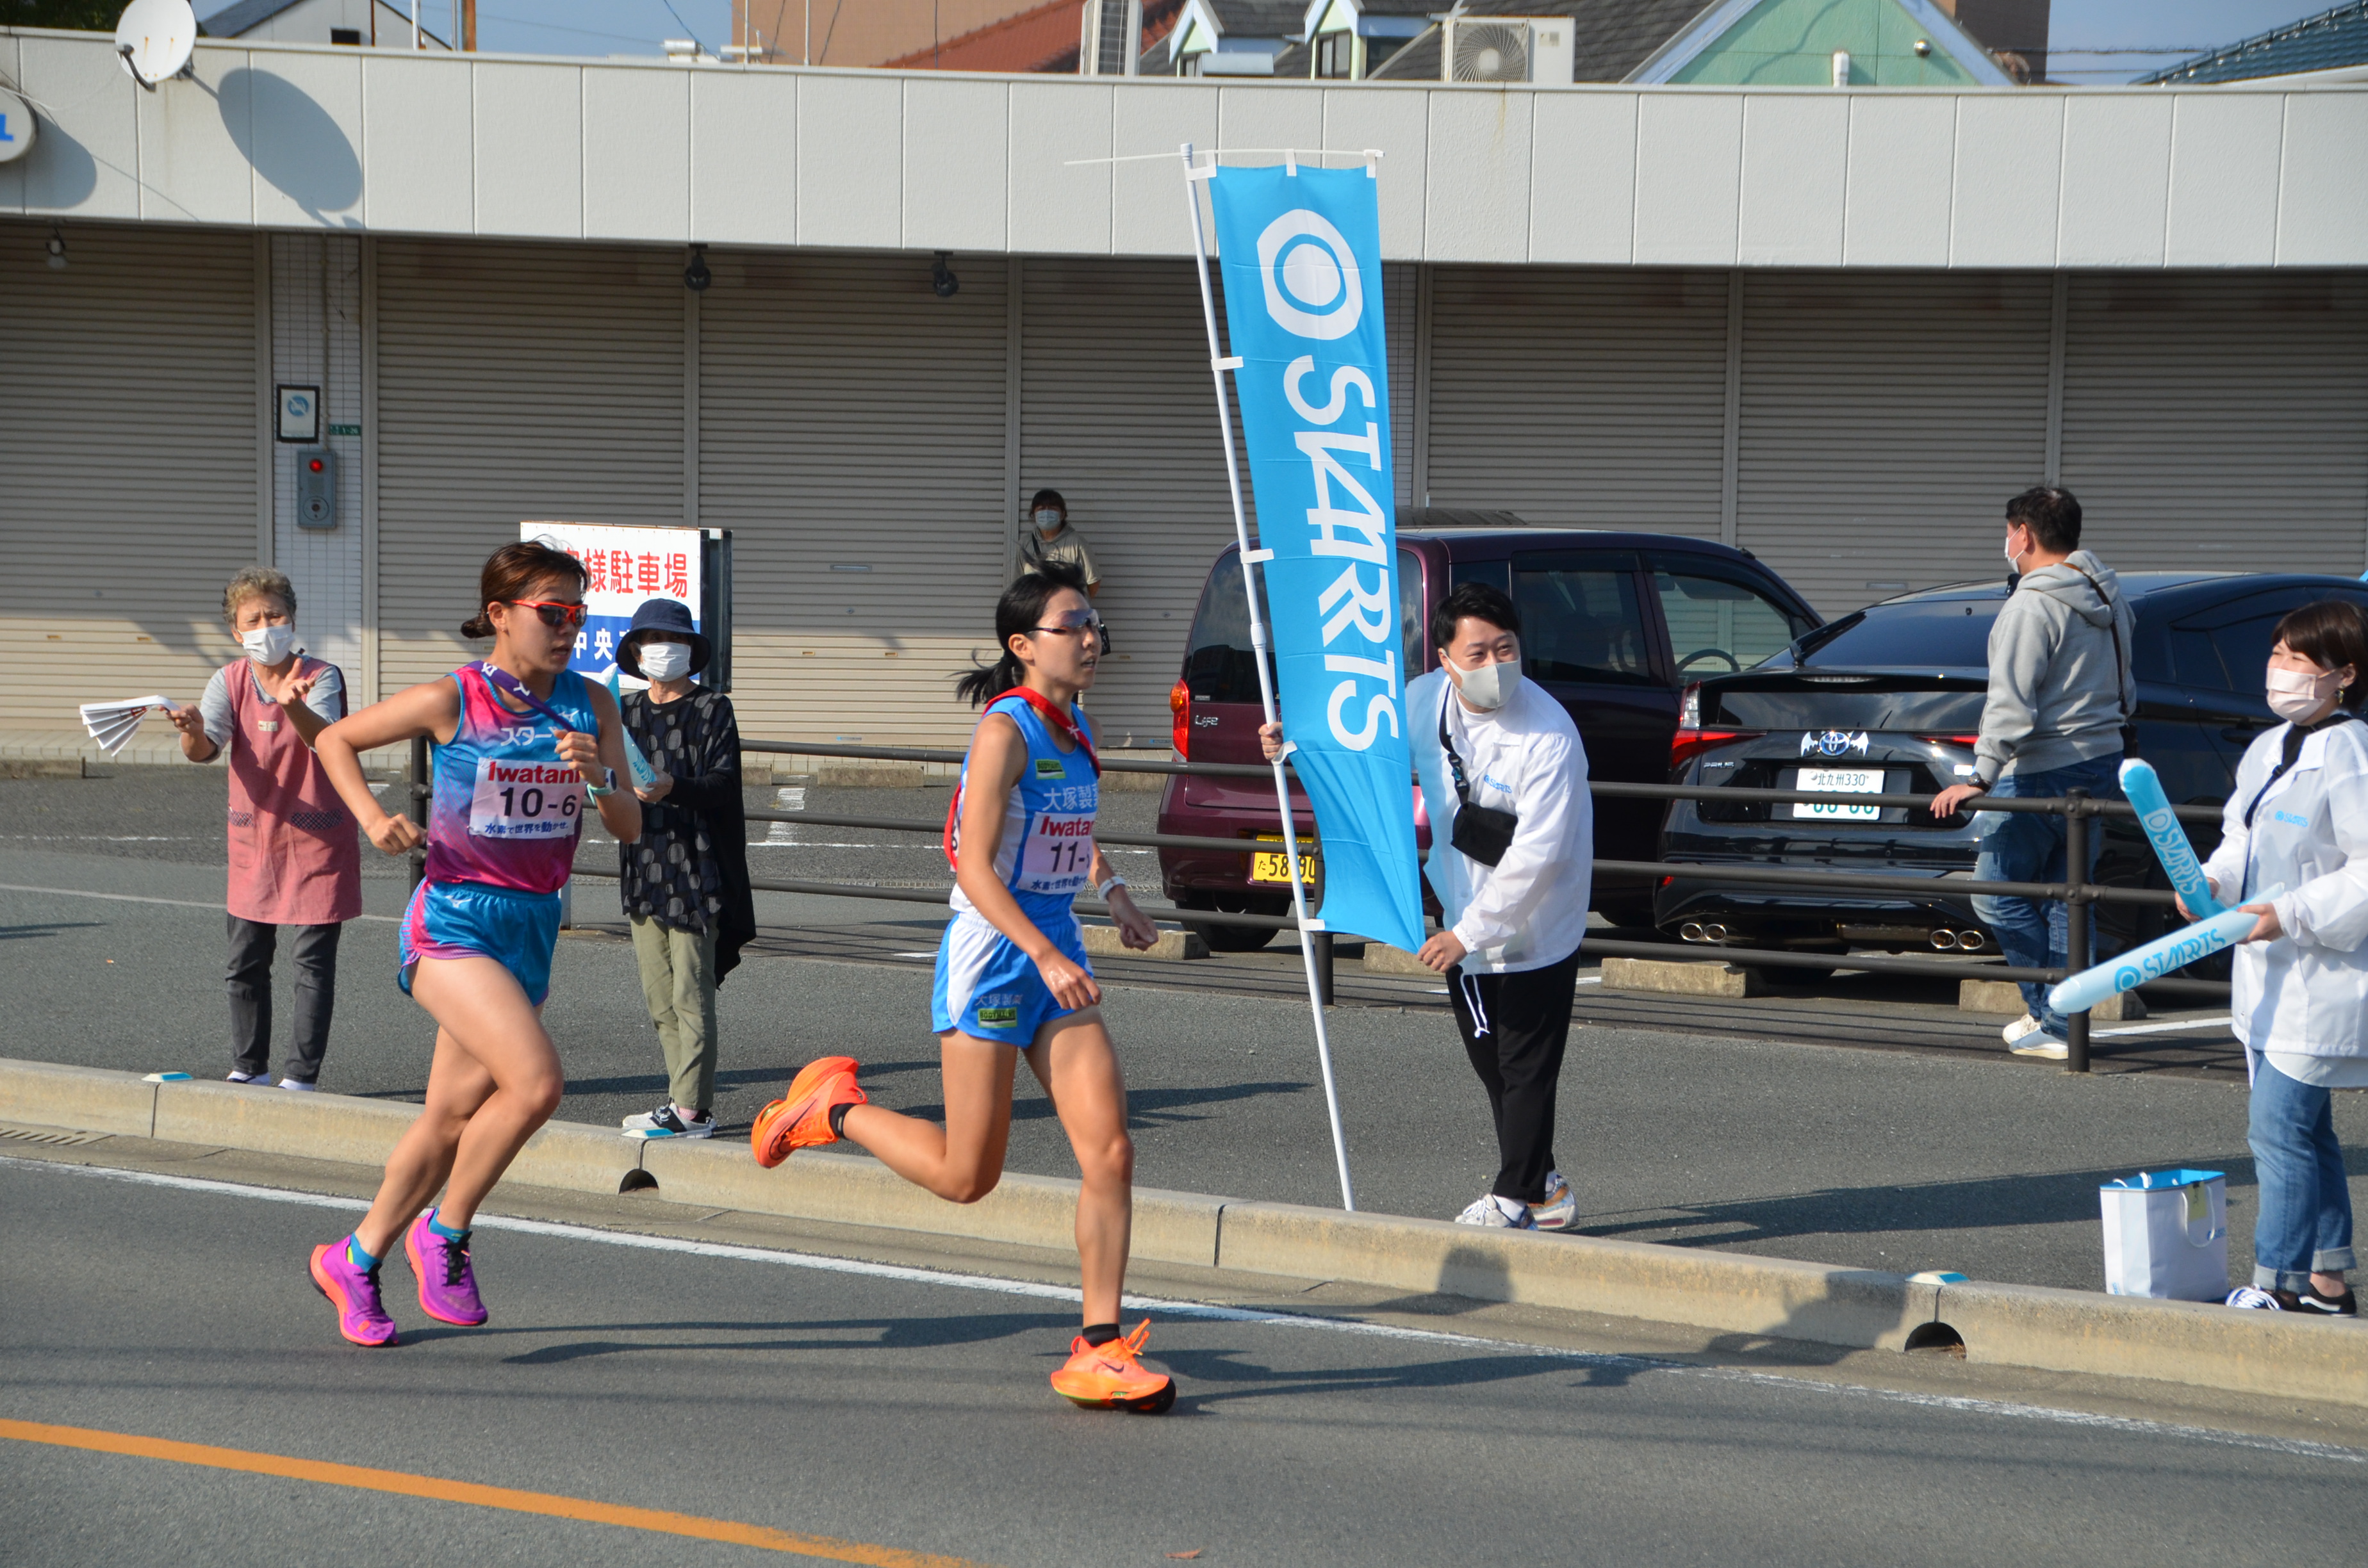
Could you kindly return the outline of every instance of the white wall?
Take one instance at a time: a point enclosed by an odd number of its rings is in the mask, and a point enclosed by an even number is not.
[[[0,173],[0,213],[438,234],[1167,256],[1190,251],[1172,151],[1184,140],[1218,147],[1381,150],[1384,254],[1394,260],[1666,266],[2165,268],[2368,264],[2368,87],[1862,90],[1292,85],[734,68],[209,42],[196,51],[196,77],[143,93],[123,74],[101,35],[0,30],[0,70],[43,109],[40,143]]]

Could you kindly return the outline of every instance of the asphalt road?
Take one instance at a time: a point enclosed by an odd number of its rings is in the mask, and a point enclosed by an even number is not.
[[[302,1271],[307,1249],[349,1225],[351,1204],[264,1190],[191,1190],[10,1159],[0,1171],[0,1418],[404,1472],[834,1538],[842,1561],[893,1562],[881,1548],[1015,1565],[1158,1563],[1188,1551],[1208,1564],[2134,1562],[2317,1560],[2367,1522],[2362,1450],[1969,1400],[1203,1308],[1153,1306],[1155,1352],[1178,1377],[1182,1397],[1160,1418],[1075,1411],[1044,1383],[1075,1321],[1074,1296],[1043,1285],[833,1264],[778,1252],[694,1247],[561,1227],[485,1226],[476,1250],[495,1322],[476,1331],[428,1324],[399,1262],[385,1271],[404,1346],[372,1353],[344,1346]],[[13,1564],[475,1561],[581,1568],[692,1544],[620,1527],[31,1442],[0,1425],[0,1470],[11,1504],[5,1560]],[[758,1562],[753,1549],[703,1544],[701,1562]]]
[[[1951,1267],[1980,1278],[2097,1290],[2102,1276],[2096,1186],[2113,1176],[2184,1165],[2229,1174],[2231,1276],[2248,1278],[2253,1183],[2241,1086],[2164,1074],[2073,1076],[1998,1054],[1970,1061],[1645,1029],[1580,1028],[1564,1077],[1561,1162],[1579,1191],[1587,1233],[1906,1271]],[[219,847],[199,834],[219,772],[132,769],[115,780],[0,782],[0,824],[41,831],[0,841],[0,1005],[12,1025],[0,1054],[132,1070],[226,1071]],[[1144,1185],[1326,1206],[1338,1200],[1304,1004],[1259,997],[1111,985],[1106,1006],[1128,1073]],[[935,1041],[927,1031],[928,970],[939,918],[925,908],[763,894],[759,918],[770,924],[899,921],[911,938],[901,967],[755,957],[723,986],[719,1115],[736,1132],[806,1059],[842,1049],[864,1062],[866,1087],[885,1105],[927,1114],[939,1099]],[[1404,1214],[1450,1216],[1488,1185],[1494,1164],[1483,1104],[1448,1020],[1435,1010],[1357,1007],[1330,1014],[1360,1207]],[[657,1100],[665,1077],[628,949],[598,937],[563,939],[547,1017],[571,1076],[564,1119],[609,1124]],[[393,983],[393,926],[404,887],[392,874],[366,885],[366,905],[382,918],[348,927],[325,1087],[346,1093],[416,1099],[433,1030]],[[1019,1172],[1074,1175],[1066,1142],[1024,1073],[1009,1164]],[[2368,1213],[2368,1106],[2350,1095],[2336,1101],[2359,1208]]]

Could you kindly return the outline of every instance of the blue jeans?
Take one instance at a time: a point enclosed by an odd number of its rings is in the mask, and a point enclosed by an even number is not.
[[[2101,844],[2101,820],[2089,819],[2087,865],[2066,879],[2066,818],[2034,813],[2003,813],[1979,841],[1975,880],[2045,882],[2090,880]],[[2015,967],[2061,967],[2066,963],[2068,909],[2064,903],[2013,896],[1975,896],[1971,901],[1975,914],[1997,937],[2003,955]],[[1988,793],[1993,798],[2061,798],[2072,788],[2085,788],[2094,799],[2119,799],[2119,756],[2110,755],[2056,769],[2004,776]],[[2066,1019],[2046,1004],[2047,983],[2023,981],[2019,983],[2027,1009],[2046,1034],[2061,1040],[2067,1034]]]
[[[2310,1272],[2336,1273],[2355,1267],[2351,1202],[2340,1147],[2331,1123],[2331,1091],[2297,1082],[2263,1060],[2258,1063],[2250,1096],[2248,1142],[2255,1158],[2260,1207],[2255,1233],[2254,1286],[2263,1290],[2307,1290]]]

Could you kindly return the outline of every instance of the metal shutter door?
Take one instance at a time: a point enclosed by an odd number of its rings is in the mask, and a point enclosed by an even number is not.
[[[2044,473],[2051,280],[2042,274],[1753,274],[1745,278],[1737,494],[1737,541],[1766,562],[1828,617],[1907,588],[2003,574],[1997,527],[2007,498]]]
[[[1725,419],[1726,280],[1725,273],[1441,267],[1433,275],[1428,502],[1441,507],[1509,508],[1539,526],[1635,528],[1713,538],[1719,534]]]
[[[1211,563],[1234,533],[1199,288],[1191,264],[1184,262],[1030,258],[1024,267],[1021,499],[1042,486],[1062,491],[1105,579],[1098,605],[1111,624],[1116,655],[1105,665],[1088,700],[1107,745],[1160,749],[1169,744],[1168,691],[1180,672],[1184,641]]]
[[[926,256],[792,254],[710,256],[716,281],[700,301],[700,523],[734,530],[735,613],[734,702],[745,734],[887,744],[964,744],[974,715],[953,697],[952,680],[976,655],[988,661],[1011,524],[1006,514],[1007,274],[999,258],[959,258],[960,293],[937,299]]]
[[[256,553],[260,517],[255,243],[249,233],[75,224],[64,270],[46,267],[47,225],[0,222],[0,651],[17,674],[0,696],[0,724],[51,731],[78,730],[77,702],[157,693],[194,702],[210,674],[239,651],[219,619],[222,585]]]
[[[2062,477],[2084,507],[2084,540],[2115,568],[2359,573],[2368,557],[2368,280],[2355,274],[2074,278],[2068,298]]]
[[[457,629],[473,611],[481,563],[528,518],[680,527],[684,518],[684,311],[679,253],[618,248],[383,239],[378,252],[381,649],[382,682],[389,692],[441,675],[483,648],[463,642]]]

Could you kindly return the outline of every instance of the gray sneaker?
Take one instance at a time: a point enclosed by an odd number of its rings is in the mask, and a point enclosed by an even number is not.
[[[1538,1226],[1528,1205],[1518,1205],[1518,1216],[1508,1212],[1501,1202],[1491,1194],[1476,1199],[1456,1217],[1454,1223],[1488,1228],[1508,1228],[1520,1230],[1536,1230]]]
[[[624,1119],[621,1124],[623,1135],[632,1139],[692,1138],[699,1139],[712,1138],[717,1127],[713,1114],[686,1116],[668,1101],[650,1112]]]

